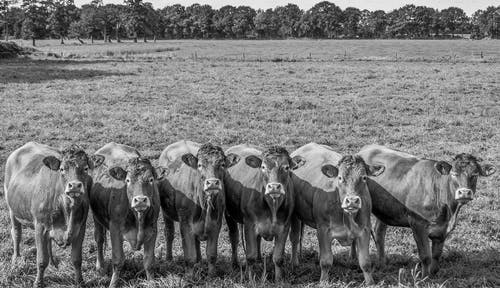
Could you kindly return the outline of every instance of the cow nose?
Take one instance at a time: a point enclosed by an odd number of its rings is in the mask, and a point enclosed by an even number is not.
[[[361,203],[361,198],[358,196],[347,196],[346,198],[345,196],[343,203],[342,202],[342,207],[343,209],[348,211],[349,212],[353,212],[359,210],[361,207],[362,201]]]
[[[461,188],[457,190],[455,194],[455,198],[456,200],[469,201],[473,199],[473,192],[471,189],[465,188]]]
[[[208,178],[210,179],[206,179],[204,183],[204,190],[219,189],[221,189],[221,182],[219,179],[215,178]]]
[[[79,181],[70,181],[72,182],[68,182],[67,187],[68,185],[68,189],[66,190],[81,190],[81,189],[83,185],[83,183]]]
[[[70,181],[72,182],[68,182],[67,187],[65,193],[68,196],[74,198],[80,197],[83,193],[82,189],[83,185],[83,183],[79,181]]]
[[[133,208],[137,211],[143,211],[147,209],[150,205],[149,204],[149,198],[146,196],[135,196],[133,199],[132,204],[132,208]]]
[[[268,183],[266,186],[266,193],[276,193],[281,191],[282,189],[282,185],[279,183]]]

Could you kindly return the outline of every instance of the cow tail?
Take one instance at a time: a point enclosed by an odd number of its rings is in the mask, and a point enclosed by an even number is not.
[[[236,224],[239,226],[241,242],[242,246],[245,256],[246,258],[246,245],[244,235],[244,225],[242,224]]]

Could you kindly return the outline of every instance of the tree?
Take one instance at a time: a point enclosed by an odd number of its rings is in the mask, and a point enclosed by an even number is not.
[[[187,27],[191,38],[209,38],[213,33],[213,21],[214,11],[210,5],[193,4],[185,9],[187,19],[186,23],[190,27]]]
[[[313,6],[308,12],[307,19],[310,32],[312,37],[321,38],[331,38],[338,37],[341,31],[343,19],[343,15],[342,11],[339,7],[332,3],[327,1],[323,1]]]
[[[35,46],[35,38],[44,38],[47,34],[46,26],[47,28],[47,20],[49,16],[49,13],[47,8],[50,2],[35,0],[23,0],[22,5],[21,5],[24,11],[25,17],[23,22],[22,31],[22,35],[24,39],[32,39],[32,45]]]
[[[141,27],[144,34],[144,42],[146,42],[145,23],[145,14],[144,3],[140,0],[125,0],[125,3],[128,7],[125,19],[125,26],[128,32],[133,35],[134,42],[137,42],[138,34]]]
[[[51,32],[56,35],[60,37],[61,44],[64,44],[64,37],[67,37],[69,32],[69,28],[72,22],[76,22],[79,17],[79,10],[74,4],[73,0],[58,0],[52,3],[51,12],[48,21],[48,27]]]
[[[273,9],[269,9],[265,10],[259,10],[256,15],[254,19],[254,25],[256,33],[259,38],[273,38],[277,37],[279,28],[280,26],[280,22],[278,17]]]
[[[236,8],[236,13],[234,13],[232,30],[234,35],[238,38],[244,38],[253,32],[255,27],[253,21],[256,15],[256,11],[252,8],[248,6],[240,6]]]
[[[187,16],[186,15],[185,7],[179,4],[174,4],[176,5],[168,6],[160,10],[161,15],[164,20],[164,32],[166,37],[172,39],[177,39],[182,38],[183,34],[183,28],[182,24],[184,20]]]
[[[443,33],[448,34],[464,33],[464,31],[468,27],[469,19],[463,10],[459,8],[455,7],[451,7],[441,11],[439,14],[439,24],[441,29],[443,29]]]
[[[11,6],[17,3],[17,0],[1,0],[0,3],[0,12],[1,16],[3,16],[1,21],[3,25],[3,30],[5,41],[8,41],[9,33],[9,23],[13,23],[8,20],[11,20],[9,16],[10,12]]]
[[[351,7],[347,7],[343,13],[344,15],[343,19],[344,19],[343,27],[344,29],[344,35],[345,35],[350,38],[354,38],[358,36],[359,36],[358,32],[362,14],[360,10],[356,8]]]
[[[293,4],[289,4],[285,6],[279,6],[273,10],[275,14],[279,23],[278,32],[279,36],[283,38],[292,37],[298,37],[299,35],[300,22],[303,14],[304,13],[297,5]]]
[[[230,5],[227,5],[222,7],[214,13],[213,20],[215,32],[219,37],[228,38],[234,38],[234,33],[232,29],[235,15],[237,12],[237,8]]]

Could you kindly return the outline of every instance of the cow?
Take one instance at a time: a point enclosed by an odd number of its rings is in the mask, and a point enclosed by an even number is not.
[[[476,192],[477,176],[491,176],[496,170],[494,165],[482,163],[480,159],[465,153],[456,155],[451,162],[424,159],[379,145],[369,145],[362,148],[359,154],[368,165],[383,165],[386,169],[382,175],[373,178],[368,183],[369,188],[372,199],[372,213],[376,216],[375,231],[376,245],[381,265],[386,262],[384,248],[384,242],[387,226],[410,227],[417,245],[419,256],[422,263],[422,273],[424,277],[439,272],[439,261],[446,238],[455,228],[461,207],[472,200]],[[430,243],[429,239],[432,243],[432,255]]]
[[[63,248],[71,245],[71,257],[75,272],[75,283],[79,286],[83,281],[81,268],[82,260],[82,245],[84,238],[89,205],[88,193],[94,183],[88,173],[89,169],[93,169],[101,165],[104,159],[100,156],[89,157],[81,147],[73,144],[60,151],[52,147],[34,142],[29,142],[11,153],[6,162],[4,189],[12,227],[11,231],[14,249],[12,258],[13,264],[20,255],[20,244],[23,224],[34,226],[37,257],[37,275],[33,287],[44,287],[44,272],[50,261],[54,263],[52,256],[52,241]]]
[[[274,240],[273,259],[275,270],[275,281],[282,281],[283,256],[286,240],[289,232],[295,197],[292,179],[292,169],[299,167],[290,157],[288,152],[285,148],[277,146],[271,147],[263,151],[256,147],[245,144],[230,147],[226,152],[237,155],[239,160],[233,167],[229,168],[226,177],[226,222],[228,226],[232,252],[233,265],[238,265],[237,251],[238,243],[238,224],[243,224],[244,238],[246,245],[246,253],[247,269],[250,279],[252,275],[253,267],[260,256],[260,242],[262,237],[267,241]]]
[[[237,157],[233,155],[225,155],[223,149],[218,146],[208,143],[202,145],[194,142],[182,140],[167,146],[160,155],[159,164],[170,171],[160,186],[161,205],[164,217],[167,259],[172,259],[172,244],[174,237],[174,221],[179,222],[185,259],[188,265],[187,274],[192,276],[195,263],[201,260],[200,241],[207,241],[206,252],[208,263],[208,275],[214,275],[217,253],[218,239],[225,208],[225,185],[224,181],[226,169],[234,164]]]
[[[124,264],[123,239],[127,240],[133,250],[140,250],[144,245],[144,252],[143,263],[147,279],[151,281],[153,277],[154,251],[157,234],[157,221],[160,210],[158,183],[165,173],[165,169],[153,167],[149,160],[141,156],[137,150],[129,146],[111,142],[105,145],[94,153],[106,158],[104,164],[94,172],[95,183],[89,194],[90,204],[95,224],[94,235],[97,246],[97,252],[96,269],[101,272],[104,270],[104,259],[103,250],[106,239],[106,231],[109,230],[110,234],[112,254],[112,276],[109,287],[116,287]]]
[[[317,230],[321,272],[320,282],[328,281],[330,268],[333,262],[331,243],[333,239],[337,239],[342,245],[355,245],[357,257],[367,285],[374,284],[369,256],[369,246],[371,230],[371,199],[366,181],[368,176],[375,176],[381,174],[384,170],[383,166],[368,166],[359,155],[349,155],[343,156],[327,146],[314,143],[309,143],[297,149],[291,155],[296,162],[301,163],[301,167],[295,170],[293,180],[295,191],[295,204],[293,225],[290,234],[290,239],[292,243],[292,261],[293,265],[298,265],[297,247],[300,241],[301,229],[297,222],[297,220]]]

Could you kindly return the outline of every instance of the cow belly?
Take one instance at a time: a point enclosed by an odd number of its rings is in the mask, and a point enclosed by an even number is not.
[[[256,234],[261,236],[267,241],[271,241],[275,238],[274,237],[284,232],[284,225],[276,224],[273,225],[271,221],[269,220],[264,220],[266,221],[261,221],[256,223],[255,228]]]

